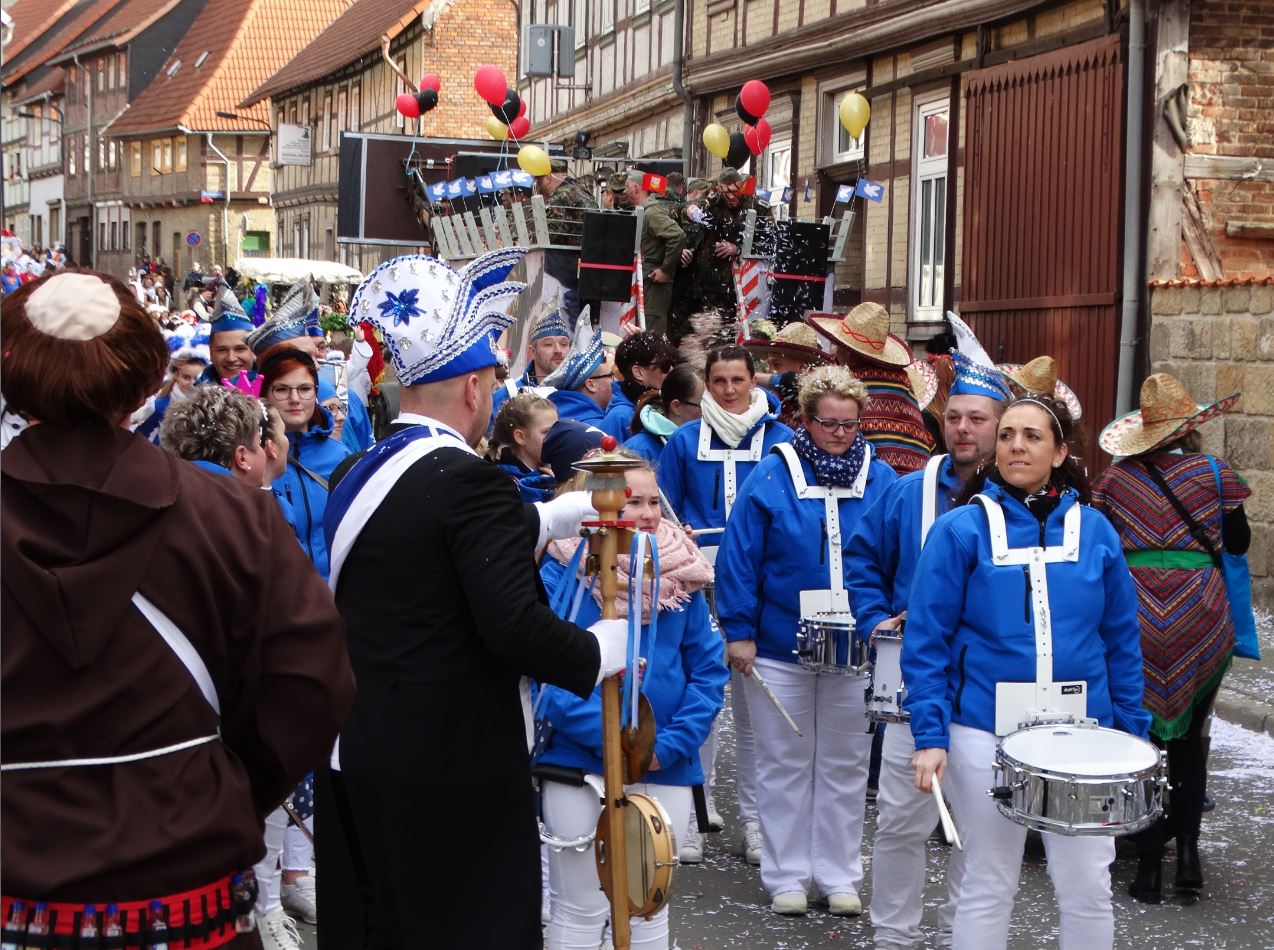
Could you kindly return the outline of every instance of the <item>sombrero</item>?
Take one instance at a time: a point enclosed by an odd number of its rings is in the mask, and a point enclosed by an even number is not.
[[[831,363],[832,357],[820,348],[817,335],[809,325],[798,321],[789,324],[776,332],[772,323],[762,320],[755,323],[750,327],[752,336],[740,342],[743,347],[760,355],[767,354],[785,356],[804,362]]]
[[[931,364],[927,360],[922,359],[913,361],[906,366],[905,370],[908,376],[913,394],[917,401],[919,407],[922,411],[930,404],[937,395],[939,384],[937,373]]]
[[[826,338],[869,359],[888,365],[903,367],[912,362],[913,356],[910,348],[903,340],[889,332],[889,314],[881,305],[869,302],[857,305],[846,314],[811,311],[806,314],[806,321]]]
[[[1131,456],[1147,452],[1174,440],[1186,432],[1197,428],[1212,418],[1233,408],[1241,394],[1235,393],[1210,404],[1197,404],[1176,378],[1166,373],[1158,373],[1147,378],[1141,388],[1139,409],[1114,420],[1101,433],[1099,443],[1102,449],[1114,456]]]
[[[1082,414],[1082,406],[1074,392],[1058,376],[1055,362],[1051,356],[1044,355],[1033,359],[1025,365],[1013,363],[997,364],[996,368],[1014,385],[1028,394],[1049,394],[1065,405],[1073,421],[1080,419]]]

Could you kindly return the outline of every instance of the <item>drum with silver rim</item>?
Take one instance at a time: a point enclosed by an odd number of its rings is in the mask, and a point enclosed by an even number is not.
[[[1147,740],[1088,722],[1076,723],[1029,725],[1002,738],[997,747],[994,766],[995,787],[989,791],[1003,815],[1029,828],[1070,836],[1114,836],[1134,833],[1151,825],[1160,814],[1165,781],[1162,753]]]
[[[874,653],[871,674],[871,682],[867,692],[867,707],[869,720],[879,722],[909,722],[910,714],[901,708],[907,694],[902,682],[901,666],[902,634],[897,632],[877,631],[872,638]]]
[[[868,661],[865,647],[857,636],[854,618],[850,612],[832,611],[817,614],[801,619],[797,630],[795,651],[800,665],[813,671],[846,675],[862,675]]]

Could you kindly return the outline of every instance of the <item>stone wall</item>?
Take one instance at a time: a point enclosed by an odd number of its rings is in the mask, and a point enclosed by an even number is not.
[[[1253,493],[1245,507],[1253,532],[1249,558],[1255,601],[1267,611],[1274,610],[1274,277],[1255,280],[1205,282],[1185,280],[1152,283],[1150,351],[1153,372],[1168,372],[1179,378],[1196,401],[1209,402],[1238,391],[1244,395],[1233,412],[1202,427],[1205,450],[1225,458],[1244,477]]]

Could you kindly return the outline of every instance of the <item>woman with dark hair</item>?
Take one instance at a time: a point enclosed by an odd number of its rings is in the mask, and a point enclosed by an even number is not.
[[[328,577],[328,555],[323,528],[323,517],[328,497],[328,480],[336,466],[351,453],[350,447],[332,437],[334,419],[318,400],[318,373],[316,365],[309,355],[297,349],[283,349],[269,355],[258,368],[262,376],[261,395],[264,402],[278,411],[283,421],[288,441],[287,469],[274,481],[274,490],[281,495],[293,511],[298,540],[323,578]]]
[[[308,771],[326,759],[354,695],[343,625],[326,587],[298,550],[271,497],[233,478],[215,477],[177,459],[125,428],[128,418],[161,382],[169,356],[161,332],[126,287],[114,278],[78,271],[58,273],[17,290],[3,305],[3,395],[32,422],[5,448],[0,500],[3,589],[0,608],[4,630],[0,842],[5,858],[1,915],[6,928],[33,935],[36,914],[58,946],[118,927],[121,947],[163,943],[156,921],[199,947],[262,946],[257,935],[236,933],[236,918],[251,917],[252,897],[243,876],[262,855],[262,822]]]
[[[1064,404],[1043,394],[1020,398],[1007,405],[998,424],[994,466],[973,477],[961,496],[966,502],[935,521],[915,569],[926,582],[911,589],[901,667],[916,749],[913,760],[917,789],[929,793],[934,776],[950,786],[957,824],[965,844],[965,870],[954,923],[955,950],[992,950],[1006,946],[1027,828],[1004,817],[986,791],[998,738],[1035,718],[1037,672],[1045,657],[1051,657],[1050,681],[1072,686],[1057,692],[1068,713],[1145,738],[1151,717],[1141,708],[1142,676],[1136,597],[1118,537],[1104,515],[1087,505],[1090,487],[1069,448],[1074,428]],[[1060,944],[1065,949],[1110,950],[1115,940],[1109,867],[1114,857],[1114,838],[1043,834],[1048,866],[1060,910]]]
[[[676,349],[662,332],[642,331],[622,340],[615,349],[615,366],[620,376],[600,427],[622,443],[630,434],[637,403],[649,393],[658,393],[665,379],[676,363]]]
[[[1094,485],[1094,504],[1114,523],[1136,586],[1145,680],[1144,704],[1152,716],[1152,739],[1166,751],[1171,788],[1170,815],[1137,836],[1139,868],[1129,893],[1140,902],[1159,903],[1162,898],[1161,868],[1165,839],[1175,834],[1177,842],[1176,890],[1196,893],[1204,883],[1198,849],[1204,800],[1211,709],[1233,654],[1235,632],[1217,553],[1245,554],[1251,541],[1243,503],[1250,493],[1227,462],[1202,453],[1199,426],[1235,405],[1238,393],[1208,405],[1197,404],[1172,375],[1154,373],[1142,385],[1139,409],[1111,423],[1101,434],[1101,447],[1120,459],[1100,476]]]
[[[659,389],[648,392],[638,400],[632,417],[631,428],[632,434],[623,445],[653,464],[657,462],[664,446],[679,426],[701,417],[700,402],[704,389],[703,379],[688,366],[676,366],[668,373]]]

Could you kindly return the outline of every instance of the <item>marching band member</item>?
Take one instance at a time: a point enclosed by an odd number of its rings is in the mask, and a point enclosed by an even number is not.
[[[701,589],[713,578],[713,568],[683,531],[663,519],[654,469],[647,464],[624,473],[630,495],[621,517],[636,523],[637,530],[655,535],[660,565],[657,629],[652,634],[650,583],[645,584],[642,595],[641,656],[646,659],[642,689],[652,706],[656,727],[655,752],[649,773],[628,789],[655,797],[669,814],[676,840],[681,841],[693,821],[690,787],[704,781],[698,753],[722,704],[728,673],[721,653],[721,641]],[[549,849],[552,918],[547,932],[550,950],[597,950],[610,907],[601,889],[592,850]],[[553,730],[539,762],[580,770],[599,777],[602,773],[601,688],[585,699],[549,685],[539,706],[539,718]],[[543,781],[543,820],[550,835],[573,840],[596,828],[602,802],[593,786]],[[551,542],[540,572],[549,591],[578,582],[566,570],[583,538]],[[669,945],[668,907],[664,905],[651,919],[633,919],[632,947],[665,950]],[[629,554],[618,555],[619,592],[615,604],[621,621],[628,617]],[[591,597],[584,597],[577,622],[588,626],[600,617],[600,585],[593,584]]]
[[[979,491],[988,504],[964,504],[936,521],[914,571],[927,582],[911,590],[901,664],[915,744],[915,784],[929,793],[932,778],[948,776],[956,817],[967,851],[954,924],[955,950],[1005,948],[1027,828],[1003,816],[986,793],[998,738],[1032,715],[1021,694],[1031,694],[1037,677],[1037,641],[1051,653],[1054,682],[1080,683],[1065,700],[1076,702],[1072,713],[1144,738],[1151,718],[1141,707],[1142,677],[1136,598],[1117,535],[1106,518],[1086,504],[1090,496],[1087,481],[1067,446],[1073,428],[1064,405],[1043,394],[1015,400],[1002,412],[997,431],[995,470],[987,477],[974,476],[961,498]],[[1072,837],[1044,833],[1048,867],[1061,913],[1061,950],[1111,950],[1114,938],[1109,866],[1115,856],[1113,838]],[[1009,552],[1038,545],[1045,550],[1040,580],[1022,563],[994,564],[991,524],[1000,521]]]
[[[678,427],[701,416],[700,405],[704,387],[703,379],[689,366],[677,366],[670,371],[657,392],[648,393],[639,399],[632,424],[633,433],[623,445],[654,464],[659,458],[668,440]]]
[[[643,331],[624,338],[614,349],[614,363],[619,375],[601,428],[622,443],[632,434],[636,405],[646,394],[658,393],[665,379],[674,367],[677,351],[664,334],[651,331]]]
[[[922,470],[901,477],[858,523],[850,540],[846,579],[852,610],[861,631],[898,631],[904,618],[919,555],[935,519],[947,512],[980,463],[994,454],[997,420],[1008,394],[985,353],[974,339],[952,355],[956,372],[943,415],[943,439],[950,453],[933,457]],[[878,949],[919,945],[925,880],[926,843],[939,818],[933,796],[919,794],[914,787],[914,742],[907,722],[891,722],[885,727],[877,799],[877,825],[873,848],[871,917]],[[948,875],[949,900],[939,912],[941,930],[948,939],[963,862],[963,853],[953,850]]]
[[[557,369],[568,354],[571,342],[570,331],[559,309],[552,309],[543,314],[532,327],[527,347],[526,357],[528,361],[525,371],[520,378],[506,380],[496,391],[493,397],[492,423],[506,401],[526,389],[544,389],[536,394],[547,397],[548,391],[541,382]]]
[[[556,406],[560,419],[573,419],[607,431],[604,425],[606,411],[613,397],[614,385],[613,360],[604,347],[601,332],[592,331],[587,321],[581,321],[567,356],[553,373],[543,381],[545,385],[553,388],[547,397]]]
[[[857,521],[897,478],[891,468],[877,459],[859,430],[860,414],[868,399],[865,387],[844,367],[825,366],[805,375],[800,392],[803,424],[789,444],[780,445],[760,463],[744,485],[726,530],[719,560],[718,607],[731,664],[746,678],[757,668],[801,729],[796,737],[777,709],[751,695],[748,702],[756,737],[757,804],[763,835],[761,878],[777,914],[805,914],[810,887],[826,898],[832,915],[857,915],[863,910],[857,891],[863,875],[861,844],[871,737],[866,728],[865,677],[813,671],[796,664],[796,630],[804,616],[849,608],[843,580],[843,551]]]
[[[775,444],[791,440],[792,430],[777,420],[763,391],[756,386],[755,366],[751,355],[739,346],[725,346],[708,352],[705,369],[706,388],[700,400],[701,418],[684,424],[670,437],[659,459],[658,475],[668,503],[684,524],[699,532],[699,542],[709,560],[715,561],[718,543],[743,483]],[[736,787],[743,855],[753,866],[761,862],[761,832],[756,810],[755,759],[748,707],[741,676],[732,670],[731,705],[735,736]],[[712,774],[716,762],[705,762],[704,773]]]

